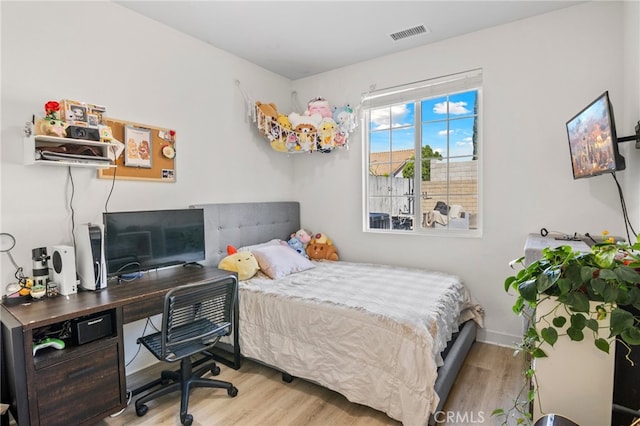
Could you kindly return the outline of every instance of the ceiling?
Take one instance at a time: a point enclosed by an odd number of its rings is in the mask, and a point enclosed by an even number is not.
[[[324,0],[306,1],[140,1],[115,1],[121,5],[292,80],[309,76],[363,61],[548,12],[577,4],[583,1],[481,1],[328,1]],[[424,32],[394,41],[389,35],[422,25],[426,28]]]

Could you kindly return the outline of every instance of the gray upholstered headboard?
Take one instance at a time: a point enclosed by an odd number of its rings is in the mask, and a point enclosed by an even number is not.
[[[193,208],[203,208],[205,223],[205,238],[206,260],[202,263],[215,266],[227,255],[226,245],[232,245],[238,248],[244,246],[265,242],[275,238],[288,240],[290,235],[300,229],[300,208],[298,202],[259,202],[255,203],[202,204],[189,206]]]

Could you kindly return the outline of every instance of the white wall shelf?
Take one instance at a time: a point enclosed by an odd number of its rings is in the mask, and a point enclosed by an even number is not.
[[[25,165],[40,165],[81,167],[98,169],[111,168],[116,167],[112,160],[106,161],[109,157],[109,149],[114,151],[118,148],[115,143],[48,136],[40,135],[24,136],[24,161]],[[61,145],[75,145],[99,148],[100,156],[95,157],[79,155],[71,156],[67,154],[54,155],[49,159],[45,158],[40,154],[48,147],[56,147]]]

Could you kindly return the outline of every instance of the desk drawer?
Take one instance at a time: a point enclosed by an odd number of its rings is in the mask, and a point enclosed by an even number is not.
[[[99,414],[105,415],[116,410],[120,405],[120,383],[118,349],[118,345],[115,341],[113,345],[103,346],[80,357],[76,357],[40,370],[35,373],[38,410],[41,425],[76,425],[87,421]]]
[[[147,297],[145,300],[127,304],[123,306],[123,323],[128,323],[162,313],[164,304],[164,295]]]

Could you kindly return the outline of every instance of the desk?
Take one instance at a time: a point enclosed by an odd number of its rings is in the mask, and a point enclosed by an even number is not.
[[[39,425],[68,425],[93,424],[105,417],[126,407],[127,396],[124,357],[123,324],[145,318],[162,312],[165,293],[170,289],[183,284],[212,280],[237,279],[236,274],[210,267],[185,266],[148,272],[135,281],[111,285],[99,292],[81,292],[77,294],[46,299],[25,304],[11,306],[1,305],[1,311],[3,356],[7,367],[7,378],[11,412],[20,426]],[[74,345],[71,340],[63,350],[45,350],[32,356],[33,337],[47,330],[65,326],[75,319],[96,314],[110,314],[114,325],[111,335],[80,345]],[[240,353],[237,330],[238,318],[238,297],[234,306],[233,352],[230,359],[220,360],[236,369],[240,367]]]

